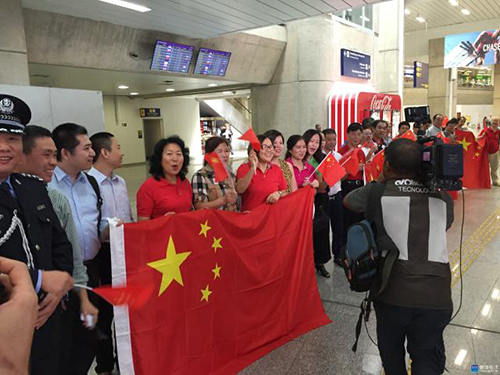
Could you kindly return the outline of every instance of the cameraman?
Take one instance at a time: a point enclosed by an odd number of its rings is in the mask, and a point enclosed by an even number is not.
[[[445,327],[449,324],[453,308],[451,296],[451,275],[446,244],[446,230],[451,227],[453,220],[453,202],[446,192],[430,192],[417,178],[422,162],[422,150],[417,143],[407,139],[396,139],[385,150],[385,161],[383,171],[377,182],[386,185],[381,201],[382,211],[375,223],[376,228],[384,228],[399,250],[399,258],[394,264],[385,292],[376,298],[374,304],[377,320],[378,345],[386,375],[396,375],[407,374],[405,360],[405,338],[408,342],[408,351],[412,360],[412,375],[437,375],[443,373],[445,365],[443,334]],[[370,190],[374,185],[370,184],[347,195],[343,205],[354,211],[365,213]]]

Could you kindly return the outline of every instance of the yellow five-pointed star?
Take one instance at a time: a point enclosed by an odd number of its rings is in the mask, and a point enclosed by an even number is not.
[[[214,237],[214,239],[213,243],[212,248],[214,248],[214,251],[216,254],[217,250],[217,249],[222,248],[221,242],[222,238],[218,238],[218,239]]]
[[[475,154],[475,158],[478,157],[482,156],[481,155],[481,153],[477,152]]]
[[[463,140],[458,141],[458,143],[462,144],[462,145],[466,152],[467,150],[468,152],[468,146],[472,144],[471,142],[467,142],[466,138],[461,139]]]
[[[208,224],[208,220],[205,220],[207,221],[203,224],[204,223],[199,224],[201,225],[201,230],[199,234],[200,235],[204,235],[206,237],[209,230],[211,230],[211,228]]]
[[[220,266],[216,263],[215,267],[212,271],[214,274],[214,280],[221,277],[220,274],[221,266]]]
[[[162,279],[158,296],[159,296],[169,287],[173,280],[182,286],[184,285],[180,268],[181,265],[192,252],[176,253],[175,246],[171,235],[168,244],[166,251],[166,257],[163,259],[148,263],[146,264],[150,267],[153,268],[162,274]]]
[[[201,301],[206,300],[208,303],[209,297],[212,293],[213,292],[209,290],[209,286],[208,284],[204,290],[201,290],[202,296]]]

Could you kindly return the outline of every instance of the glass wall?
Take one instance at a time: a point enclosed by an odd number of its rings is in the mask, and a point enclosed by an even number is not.
[[[341,11],[334,13],[334,15],[346,21],[357,25],[370,30],[373,30],[373,5],[365,5],[367,6],[360,7],[353,9],[349,9]]]

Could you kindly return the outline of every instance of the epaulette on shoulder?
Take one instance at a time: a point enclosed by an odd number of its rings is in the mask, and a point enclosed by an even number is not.
[[[41,182],[43,182],[43,179],[42,179],[36,175],[34,175],[23,173],[18,173],[17,172],[16,177],[23,179],[33,180]]]

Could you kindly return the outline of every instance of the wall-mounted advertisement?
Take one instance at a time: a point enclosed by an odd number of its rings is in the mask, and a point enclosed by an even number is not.
[[[445,36],[445,55],[444,68],[467,67],[475,67],[500,63],[500,29],[454,35]]]

